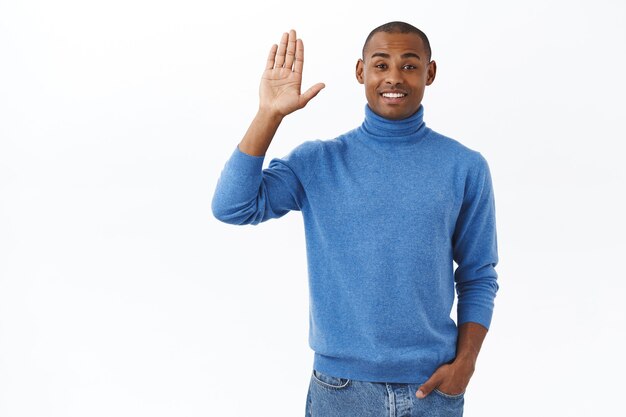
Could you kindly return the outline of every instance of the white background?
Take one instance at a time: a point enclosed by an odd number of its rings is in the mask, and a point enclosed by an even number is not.
[[[496,195],[500,286],[493,321],[466,396],[465,416],[613,416],[622,412],[626,314],[624,299],[626,277],[621,260],[626,251],[624,142],[626,5],[619,1],[486,1],[230,2],[120,0],[98,1],[0,1],[0,416],[303,416],[313,356],[308,346],[308,297],[303,227],[300,212],[256,226],[226,226],[212,217],[209,204],[220,172],[256,111],[259,80],[269,48],[283,32],[295,27],[306,48],[304,87],[322,81],[328,85],[313,102],[283,123],[266,156],[266,163],[308,139],[330,139],[362,123],[365,97],[352,72],[365,38],[373,27],[392,20],[406,20],[428,33],[439,73],[423,99],[427,125],[481,152],[489,161]]]

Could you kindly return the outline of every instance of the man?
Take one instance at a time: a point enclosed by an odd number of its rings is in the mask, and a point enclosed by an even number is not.
[[[365,120],[361,126],[334,139],[306,141],[295,147],[285,158],[272,158],[267,169],[261,169],[265,153],[284,116],[302,108],[325,87],[320,82],[301,94],[301,81],[304,59],[303,43],[293,30],[283,35],[279,45],[272,46],[260,87],[260,106],[254,120],[222,170],[212,202],[213,214],[222,221],[234,224],[255,224],[282,216],[292,209],[302,211],[306,235],[310,298],[309,343],[315,354],[306,407],[307,415],[316,417],[353,416],[462,416],[465,390],[474,371],[477,356],[490,324],[498,285],[495,267],[498,263],[493,189],[488,165],[482,154],[428,128],[423,120],[422,100],[425,88],[434,81],[437,69],[426,34],[405,22],[390,22],[371,31],[356,66],[356,77],[366,90]],[[450,315],[457,284],[457,323]]]

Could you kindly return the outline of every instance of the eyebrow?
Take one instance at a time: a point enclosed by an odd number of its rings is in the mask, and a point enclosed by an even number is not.
[[[401,55],[401,58],[412,58],[410,57],[416,58],[421,60],[421,58],[417,54],[410,52],[409,53],[405,53]],[[371,58],[378,57],[386,58],[390,58],[390,54],[379,52],[375,52],[377,53],[372,54]]]

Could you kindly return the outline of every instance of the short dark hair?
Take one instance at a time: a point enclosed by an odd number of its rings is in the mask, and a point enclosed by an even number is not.
[[[393,21],[382,25],[372,30],[365,41],[362,52],[362,57],[365,58],[365,50],[369,42],[373,35],[379,32],[394,33],[415,33],[420,37],[427,55],[427,59],[430,63],[431,57],[431,49],[429,41],[425,33],[419,29],[412,25],[401,21]]]

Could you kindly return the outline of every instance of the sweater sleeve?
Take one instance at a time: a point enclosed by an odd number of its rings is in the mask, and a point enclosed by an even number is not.
[[[221,171],[211,203],[212,213],[219,220],[226,223],[238,225],[250,224],[255,225],[273,218],[281,217],[291,210],[300,210],[305,198],[304,185],[307,181],[311,168],[310,163],[314,156],[314,141],[306,141],[295,148],[285,157],[272,159],[266,169],[262,169],[265,156],[256,156],[247,154],[240,150],[238,144]]]
[[[453,237],[453,253],[454,259],[458,266],[455,272],[456,290],[458,298],[457,307],[457,326],[467,322],[475,322],[489,328],[492,317],[495,297],[499,287],[495,267],[498,261],[494,194],[490,172],[487,160],[478,152],[478,162],[469,170],[465,185],[465,195],[457,221]]]

